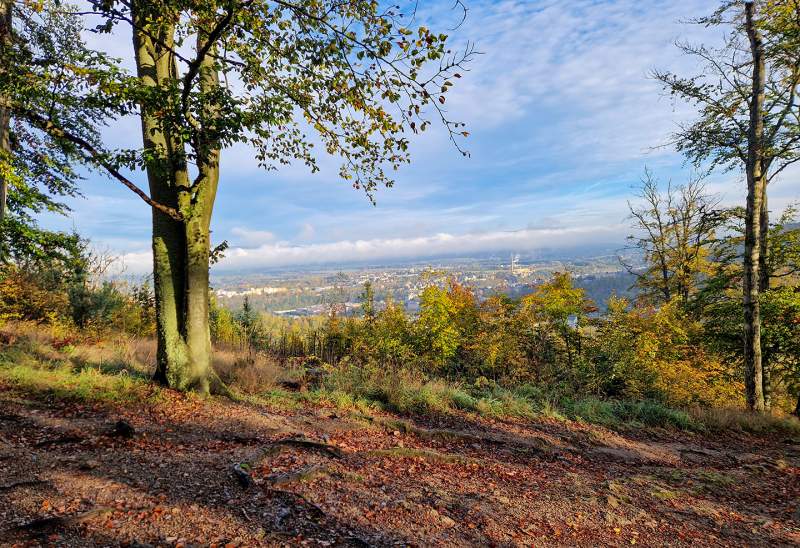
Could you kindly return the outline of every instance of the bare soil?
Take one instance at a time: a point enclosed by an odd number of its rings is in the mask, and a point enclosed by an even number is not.
[[[673,545],[789,546],[800,544],[800,445],[797,440],[739,434],[707,435],[661,430],[613,431],[595,426],[557,421],[492,420],[468,414],[420,419],[378,414],[370,416],[311,406],[295,410],[272,409],[224,400],[202,400],[171,393],[160,404],[90,405],[28,394],[0,385],[0,546],[390,546]],[[136,430],[127,438],[114,425],[123,419]]]

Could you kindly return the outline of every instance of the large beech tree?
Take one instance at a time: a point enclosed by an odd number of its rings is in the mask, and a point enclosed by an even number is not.
[[[704,72],[701,76],[683,77],[667,72],[656,72],[655,76],[671,94],[696,106],[700,118],[681,127],[673,136],[677,148],[696,164],[743,171],[747,184],[747,202],[745,223],[742,288],[744,362],[747,401],[750,409],[763,410],[766,406],[764,394],[769,392],[769,371],[764,371],[762,361],[759,295],[767,289],[768,280],[765,250],[768,246],[769,220],[767,189],[788,166],[800,160],[800,120],[797,102],[798,87],[800,83],[800,49],[799,45],[800,3],[796,0],[765,0],[757,2],[727,1],[711,16],[697,21],[708,26],[725,26],[731,29],[723,46],[717,48],[702,45],[680,44],[681,50],[702,62]]]
[[[370,0],[124,0],[90,2],[83,15],[102,20],[96,31],[113,33],[120,24],[131,28],[136,75],[121,77],[103,89],[124,110],[130,103],[141,120],[143,147],[115,152],[100,148],[39,113],[32,114],[50,133],[82,149],[86,157],[139,195],[152,208],[154,279],[157,309],[158,354],[156,380],[178,389],[206,392],[224,389],[211,369],[211,347],[209,331],[209,261],[212,254],[210,226],[220,175],[221,151],[237,142],[250,144],[259,163],[268,170],[298,160],[315,172],[321,153],[342,158],[340,176],[371,197],[379,186],[392,184],[390,172],[409,160],[409,138],[437,122],[444,125],[459,152],[459,137],[467,137],[462,124],[446,117],[446,94],[473,53],[470,48],[454,53],[447,49],[446,36],[411,23],[414,14]],[[138,170],[146,171],[149,193],[134,178]]]

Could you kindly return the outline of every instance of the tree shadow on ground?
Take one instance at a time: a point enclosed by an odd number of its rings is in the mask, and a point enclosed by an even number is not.
[[[32,400],[29,405],[0,398],[0,429],[3,442],[1,485],[27,478],[47,480],[51,483],[5,491],[1,510],[7,523],[20,524],[51,514],[76,515],[95,508],[113,508],[116,513],[52,531],[6,531],[0,539],[9,543],[27,538],[69,546],[116,545],[125,543],[174,544],[185,538],[188,545],[235,542],[242,546],[292,544],[305,540],[318,545],[438,544],[443,545],[522,544],[550,535],[551,543],[577,513],[602,512],[602,517],[586,521],[556,544],[598,544],[620,542],[613,528],[623,523],[633,528],[641,511],[655,517],[666,506],[630,477],[654,472],[652,463],[614,462],[586,453],[594,442],[568,424],[515,422],[508,424],[461,416],[402,419],[414,427],[404,432],[397,429],[397,416],[381,415],[387,422],[366,424],[363,429],[344,428],[338,433],[331,423],[315,428],[314,422],[338,421],[342,418],[319,418],[308,408],[282,414],[218,400],[199,402],[181,397],[164,404],[101,405],[90,408],[50,407],[44,394],[29,390],[19,394]],[[666,508],[675,523],[659,524],[652,538],[690,544],[676,535],[688,525],[695,535],[710,534],[717,526],[702,509]],[[272,442],[292,435],[313,436],[348,448],[343,460],[294,448],[275,454],[264,453]],[[739,514],[742,522],[732,524],[730,539],[755,541],[748,528],[758,517],[747,500],[714,495],[715,511]],[[268,478],[315,467],[321,473],[313,479],[274,486]],[[138,434],[131,439],[109,436],[111,424],[120,416],[135,425]],[[250,476],[260,482],[244,490],[230,469],[235,463],[251,463]],[[760,543],[787,544],[787,537],[776,529],[760,531]],[[765,488],[781,481],[797,481],[774,473]],[[49,534],[62,534],[62,541],[48,541]],[[616,492],[612,482],[623,484]]]

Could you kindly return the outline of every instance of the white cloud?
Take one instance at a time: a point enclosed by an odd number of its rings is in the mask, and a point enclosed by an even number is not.
[[[476,59],[462,81],[457,82],[448,103],[459,119],[463,119],[478,133],[529,118],[542,120],[545,127],[531,126],[531,139],[524,144],[528,154],[540,147],[589,151],[596,157],[640,156],[643,150],[661,143],[673,128],[673,120],[688,112],[673,112],[668,103],[660,100],[659,85],[647,77],[653,68],[693,72],[696,68],[694,61],[682,55],[673,45],[675,38],[712,40],[718,38],[699,26],[679,22],[708,12],[712,7],[704,0],[689,0],[671,3],[635,0],[600,2],[594,0],[550,1],[507,0],[502,2],[472,2],[465,26],[457,31],[457,38],[474,40],[483,54]]]
[[[376,262],[403,259],[430,258],[502,251],[531,252],[556,245],[567,248],[579,245],[601,243],[615,239],[620,227],[608,225],[580,228],[542,229],[527,229],[515,231],[501,231],[478,234],[456,234],[442,233],[424,237],[357,240],[345,240],[323,244],[291,245],[284,243],[269,244],[253,249],[238,248],[229,250],[219,266],[219,270],[237,270],[315,264],[357,262]]]
[[[423,237],[356,240],[345,240],[319,244],[293,245],[283,242],[265,244],[255,248],[238,247],[227,250],[224,259],[212,268],[216,272],[252,270],[292,266],[357,263],[375,263],[398,260],[467,256],[476,254],[509,251],[524,253],[532,253],[546,249],[567,249],[579,246],[616,242],[623,226],[616,224],[575,228],[532,228],[514,231],[499,231],[476,234],[458,234],[440,233]],[[152,260],[150,252],[124,254],[121,261],[127,274],[137,274],[149,272]]]

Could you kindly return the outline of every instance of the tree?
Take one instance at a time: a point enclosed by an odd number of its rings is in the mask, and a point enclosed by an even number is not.
[[[764,269],[761,250],[767,247],[767,185],[787,167],[800,159],[800,121],[796,114],[796,100],[800,75],[800,48],[787,46],[796,39],[796,27],[787,23],[793,19],[784,17],[788,8],[797,7],[796,0],[760,2],[758,7],[752,2],[726,2],[710,17],[702,18],[697,22],[710,26],[728,25],[731,29],[722,48],[681,44],[680,49],[704,62],[704,75],[686,78],[667,72],[656,72],[655,76],[671,94],[696,106],[701,116],[695,121],[680,127],[674,136],[674,144],[697,166],[709,161],[711,168],[742,169],[747,179],[747,206],[742,301],[744,328],[745,383],[749,408],[760,410],[764,408],[761,345],[761,321],[758,295],[762,285],[761,274]]]
[[[13,32],[12,28],[13,18],[11,0],[0,0],[0,58],[4,62],[0,73],[4,79],[8,70],[8,61],[11,57],[11,50],[13,42]],[[7,166],[11,156],[10,133],[11,112],[4,100],[0,107],[0,160]],[[4,221],[6,213],[10,171],[9,167],[5,167],[0,173],[0,222]]]
[[[76,252],[79,242],[72,234],[43,230],[37,226],[35,215],[44,211],[61,214],[69,211],[60,198],[76,195],[80,179],[75,166],[84,161],[84,152],[59,134],[48,131],[47,120],[67,130],[76,138],[90,146],[98,146],[99,129],[108,117],[121,111],[102,90],[116,74],[106,57],[87,49],[81,37],[82,23],[74,9],[56,2],[37,3],[2,0],[0,4],[0,146],[0,263],[68,257]]]
[[[539,340],[544,345],[550,346],[548,339],[554,333],[564,349],[540,348],[540,351],[548,351],[552,356],[565,355],[568,375],[573,375],[576,355],[579,356],[581,351],[581,336],[577,328],[587,313],[596,311],[594,304],[586,298],[584,288],[574,287],[571,275],[566,272],[560,273],[556,272],[552,279],[536,287],[533,293],[523,298],[522,303],[523,308],[533,326]],[[540,363],[536,375],[537,381],[540,380]]]
[[[685,304],[698,289],[703,275],[707,270],[707,254],[722,218],[718,211],[719,201],[707,193],[702,178],[693,177],[684,185],[674,187],[669,183],[664,193],[659,188],[659,183],[650,170],[646,170],[639,193],[641,204],[634,206],[629,201],[628,205],[636,234],[628,237],[631,247],[642,252],[645,268],[641,270],[630,264],[623,264],[636,278],[636,285],[645,299],[654,303],[665,304],[675,299]]]
[[[154,277],[158,348],[156,380],[175,388],[203,392],[223,388],[210,367],[209,290],[210,225],[219,179],[219,163],[222,150],[238,142],[251,144],[262,167],[270,169],[298,160],[318,171],[314,134],[327,154],[342,157],[341,177],[371,197],[379,185],[391,186],[392,178],[385,172],[408,161],[409,135],[423,131],[432,124],[427,110],[444,125],[457,148],[457,136],[467,136],[462,124],[449,120],[443,106],[453,78],[474,53],[470,48],[456,55],[446,48],[446,35],[433,33],[424,26],[410,27],[396,7],[385,8],[375,1],[301,0],[250,0],[97,2],[85,13],[106,18],[98,30],[109,33],[119,23],[132,27],[136,78],[118,77],[110,87],[119,104],[134,103],[142,125],[143,148],[116,152],[104,150],[42,113],[28,113],[52,134],[77,146],[94,163],[136,193],[152,208]],[[124,174],[122,168],[146,170],[150,194]]]
[[[455,357],[458,348],[461,341],[461,334],[455,320],[457,312],[457,307],[447,290],[436,285],[430,285],[422,291],[420,298],[420,312],[415,325],[417,344],[421,354],[427,354],[436,369],[443,370],[450,360]]]
[[[375,295],[373,286],[371,281],[368,280],[364,282],[363,290],[360,296],[361,307],[363,315],[365,321],[371,324],[374,321],[376,312],[375,309]]]
[[[800,230],[797,226],[797,212],[795,206],[790,206],[768,228],[767,247],[764,254],[764,288],[759,293],[760,308],[763,308],[761,332],[764,407],[770,409],[772,390],[771,381],[774,371],[793,391],[798,384],[792,376],[797,374],[797,350],[800,346],[800,326],[796,320],[798,276],[800,272]],[[746,213],[741,207],[728,212],[727,235],[714,243],[708,276],[701,291],[696,296],[693,306],[703,320],[709,345],[734,363],[742,363],[741,321],[737,319],[736,294],[740,293],[743,282],[742,258],[745,227],[744,218]]]

